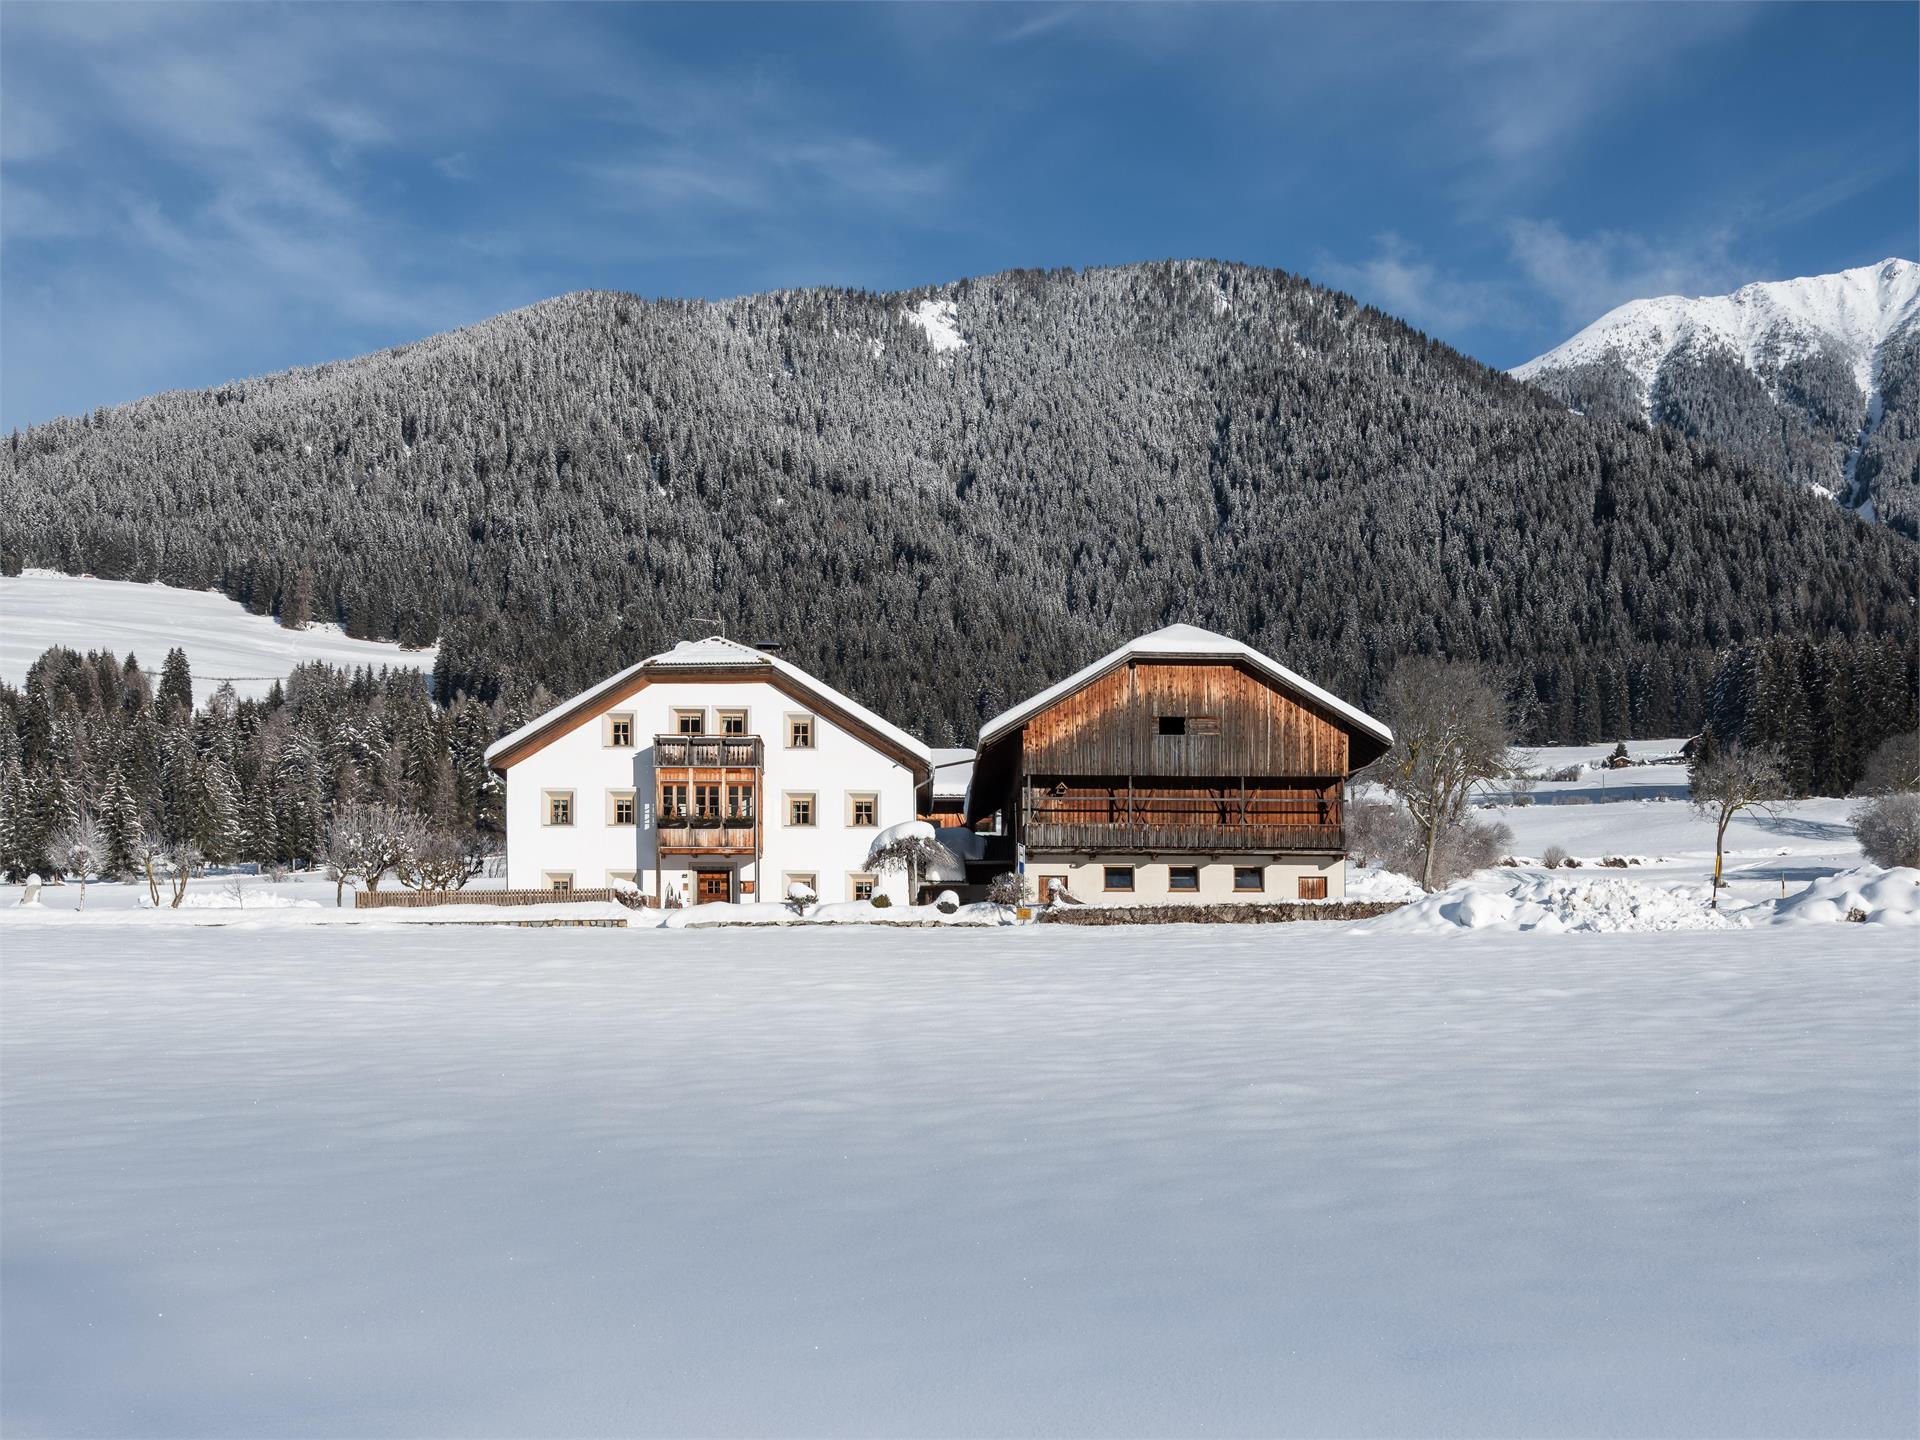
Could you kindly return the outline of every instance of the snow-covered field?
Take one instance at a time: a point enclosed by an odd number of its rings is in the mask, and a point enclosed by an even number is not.
[[[7,1434],[704,1434],[709,1433],[1912,1434],[1916,1421],[1916,1027],[1913,946],[1875,926],[1642,936],[1361,937],[1340,926],[1075,931],[516,931],[385,927],[353,932],[47,924],[6,931],[0,997],[5,1057],[2,1421]]]
[[[380,666],[431,670],[436,651],[407,650],[395,644],[351,639],[337,626],[316,624],[297,632],[281,628],[269,617],[255,615],[220,593],[29,571],[17,577],[0,577],[0,681],[22,685],[29,667],[48,648],[61,644],[83,653],[105,649],[122,658],[130,652],[156,674],[170,648],[184,648],[193,674],[196,702],[202,703],[227,679],[242,697],[263,697],[275,679],[284,678],[296,664],[317,660],[341,667]]]
[[[1710,830],[1683,806],[1684,770],[1647,767],[1540,785],[1533,805],[1503,809],[1520,855],[1642,856],[1642,866],[1491,870],[1459,891],[1365,924],[1163,927],[497,929],[473,920],[638,916],[614,906],[339,911],[327,881],[195,880],[188,909],[142,911],[135,886],[48,889],[38,910],[0,901],[0,1432],[62,1435],[927,1433],[1632,1435],[1909,1435],[1920,1426],[1920,930],[1842,922],[1847,908],[1911,911],[1914,872],[1863,872],[1839,801],[1813,800],[1738,827],[1721,917],[1704,911]],[[1506,912],[1478,930],[1439,914],[1447,905]]]

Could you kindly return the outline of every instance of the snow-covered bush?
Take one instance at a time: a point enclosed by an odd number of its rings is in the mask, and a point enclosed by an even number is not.
[[[1863,852],[1869,860],[1883,867],[1920,867],[1920,793],[1908,791],[1886,794],[1855,807],[1849,817]]]
[[[1865,763],[1854,789],[1856,795],[1872,797],[1907,791],[1920,791],[1920,732],[1909,732],[1889,737],[1874,750]]]
[[[890,908],[892,904],[891,897],[884,892],[877,891],[871,895],[869,903],[876,909]]]
[[[893,825],[883,830],[874,838],[864,867],[878,874],[903,873],[907,878],[910,898],[918,893],[920,882],[931,874],[935,878],[947,878],[950,868],[964,864],[939,840],[936,828],[929,822],[915,820]]]
[[[959,901],[956,893],[951,890],[944,890],[937,895],[934,902],[936,908],[940,913],[950,915],[958,912],[959,906]]]
[[[1398,806],[1381,800],[1362,800],[1351,804],[1348,809],[1345,828],[1350,858],[1355,864],[1387,866],[1387,855],[1401,853],[1409,842],[1412,831],[1410,817]]]
[[[1014,872],[1005,872],[993,878],[989,886],[988,899],[990,903],[1006,908],[1013,908],[1029,904],[1031,897],[1031,887],[1025,876]]]
[[[1558,869],[1566,865],[1568,858],[1568,853],[1563,846],[1556,844],[1548,847],[1543,857],[1543,865],[1549,869]]]
[[[1369,800],[1353,806],[1349,812],[1348,841],[1351,856],[1355,861],[1418,878],[1427,864],[1427,845],[1418,825],[1402,806]],[[1441,825],[1433,840],[1431,883],[1442,888],[1478,870],[1497,864],[1511,844],[1512,832],[1501,822],[1479,819],[1464,811]]]
[[[804,915],[808,907],[817,903],[817,895],[814,889],[803,882],[796,881],[789,884],[786,893],[786,903],[796,916]]]

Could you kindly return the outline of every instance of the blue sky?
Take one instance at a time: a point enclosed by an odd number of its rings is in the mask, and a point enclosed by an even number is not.
[[[1282,267],[1352,291],[1496,366],[1526,360],[1623,300],[1838,269],[1916,252],[1916,6],[861,6],[230,6],[195,8],[6,4],[0,19],[0,426],[385,347],[578,287],[709,297],[818,282],[887,290],[1005,269],[1203,255]]]

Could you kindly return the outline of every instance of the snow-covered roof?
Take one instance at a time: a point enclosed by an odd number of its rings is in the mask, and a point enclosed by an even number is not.
[[[920,740],[781,657],[720,636],[709,637],[679,642],[669,650],[647,658],[612,675],[558,705],[490,745],[485,756],[488,763],[515,748],[530,737],[564,723],[571,713],[590,708],[597,700],[645,672],[670,672],[676,669],[737,668],[765,668],[782,675],[826,705],[842,711],[932,768],[932,751]]]
[[[1306,696],[1357,727],[1391,745],[1393,733],[1384,723],[1343,701],[1245,643],[1194,625],[1174,624],[1135,639],[1019,705],[993,718],[983,726],[980,738],[982,748],[1033,717],[1042,710],[1133,658],[1187,659],[1227,658],[1243,661],[1285,687]]]
[[[975,760],[975,751],[970,748],[947,748],[937,747],[932,750],[933,764],[932,793],[937,797],[964,797],[971,778]]]

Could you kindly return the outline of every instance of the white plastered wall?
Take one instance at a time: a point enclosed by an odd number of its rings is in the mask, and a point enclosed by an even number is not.
[[[677,733],[677,711],[702,710],[707,735],[719,734],[719,710],[747,710],[747,732],[763,741],[762,859],[700,857],[699,866],[734,870],[735,899],[782,900],[788,874],[814,874],[822,901],[850,899],[849,876],[860,873],[876,830],[914,818],[914,782],[911,770],[768,683],[744,681],[655,682],[563,734],[506,770],[507,884],[514,888],[540,888],[553,873],[569,873],[576,888],[604,887],[612,874],[631,872],[643,895],[656,895],[654,736]],[[657,887],[690,899],[693,860],[669,856]],[[608,792],[633,790],[637,824],[626,828],[608,824]],[[568,827],[545,824],[547,793],[572,790],[575,822]],[[848,796],[872,793],[880,799],[876,825],[869,828],[850,825]],[[815,740],[811,750],[787,747],[787,716],[811,715]],[[814,795],[815,825],[788,826],[788,795]],[[607,744],[609,719],[631,716],[635,743],[629,750]],[[898,903],[907,900],[904,876],[880,876],[877,888]],[[740,881],[753,881],[753,894],[742,893]]]
[[[1036,900],[1044,899],[1043,877],[1063,877],[1075,898],[1088,903],[1142,904],[1294,901],[1300,898],[1299,882],[1302,877],[1325,878],[1328,899],[1345,898],[1345,857],[1324,855],[1242,856],[1054,856],[1029,854],[1025,868]],[[1130,892],[1107,891],[1104,883],[1107,866],[1132,866],[1135,888]],[[1198,869],[1198,891],[1174,891],[1169,888],[1169,870],[1179,865]],[[1257,866],[1262,870],[1263,886],[1259,892],[1234,890],[1235,868]]]

